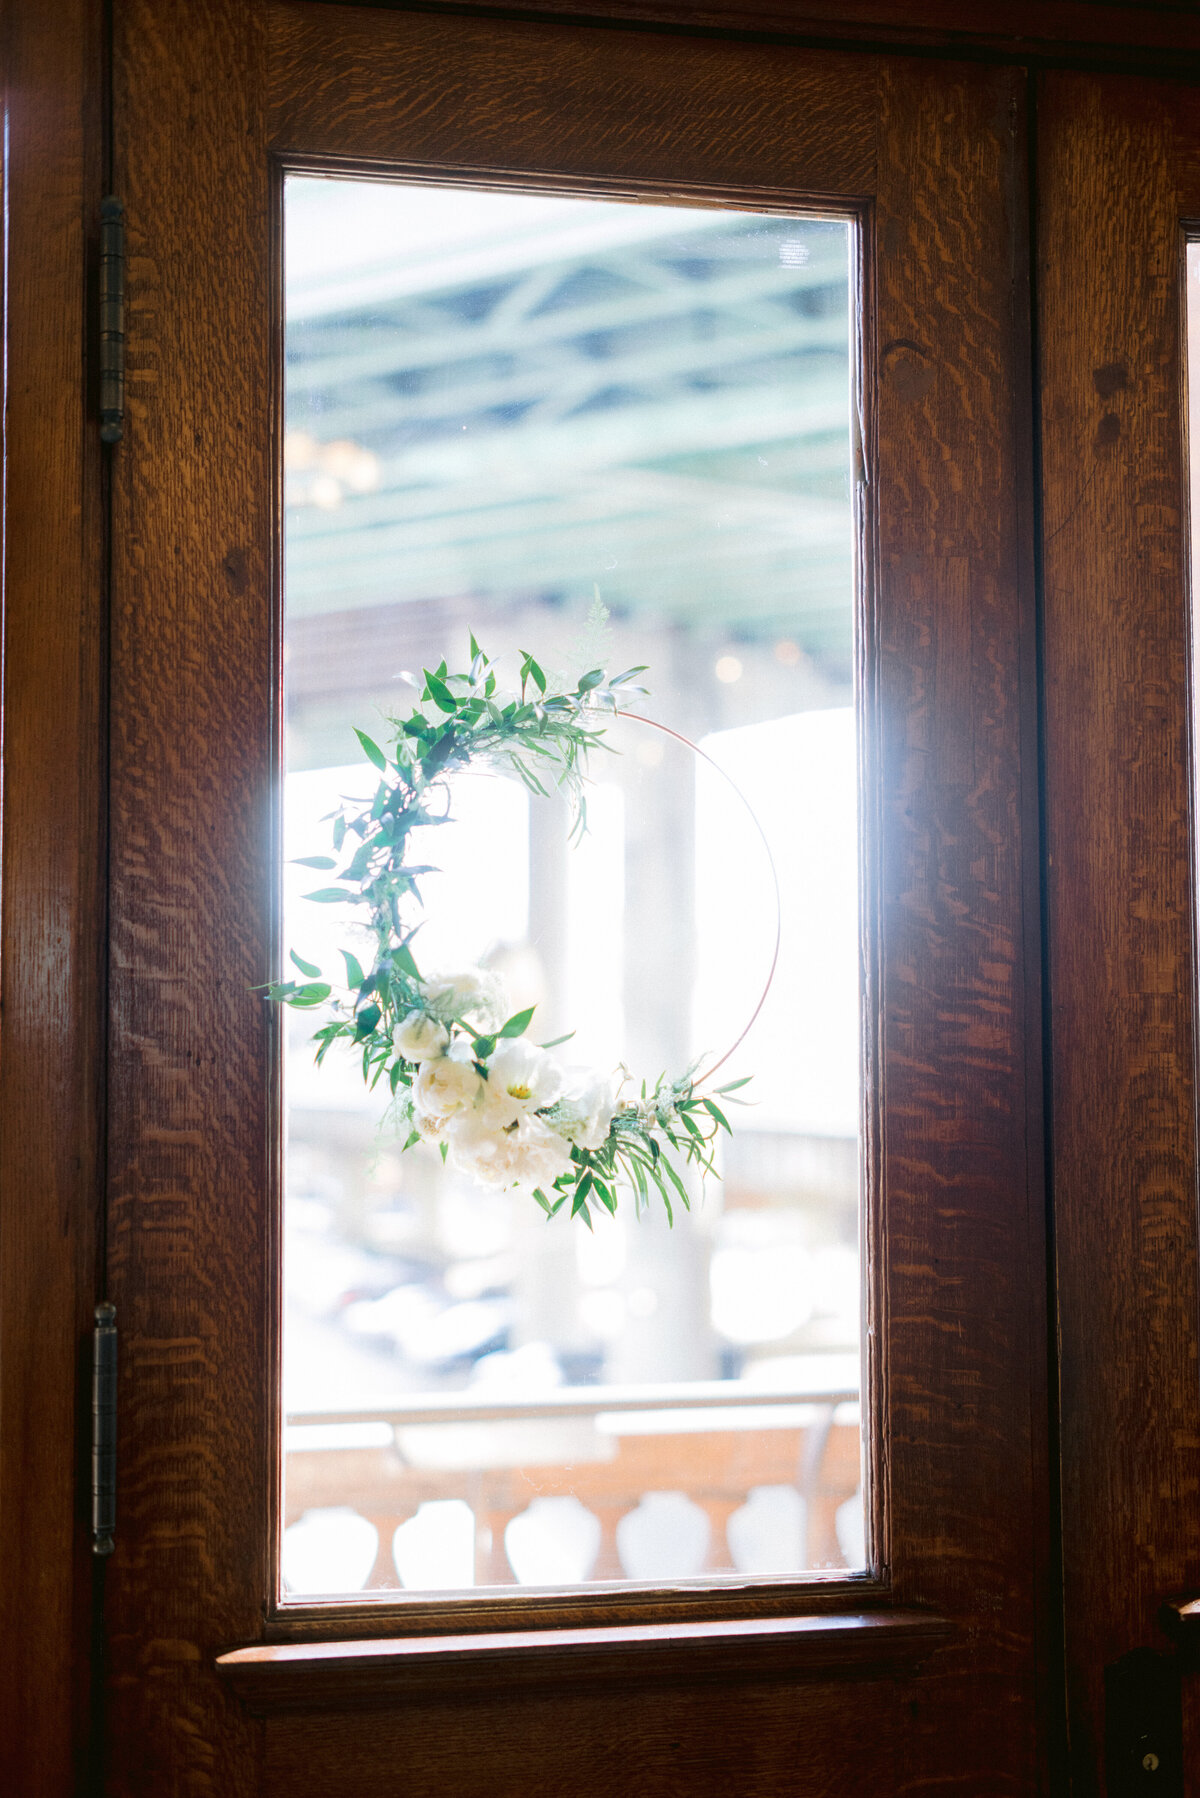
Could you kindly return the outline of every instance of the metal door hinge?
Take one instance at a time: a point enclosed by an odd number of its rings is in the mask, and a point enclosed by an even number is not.
[[[116,1508],[116,1410],[117,1388],[117,1336],[115,1307],[108,1302],[95,1307],[92,1355],[92,1547],[95,1555],[106,1556],[113,1552]]]
[[[123,201],[110,194],[102,200],[100,218],[99,309],[99,400],[101,441],[111,444],[119,442],[123,436],[125,405],[125,234]]]

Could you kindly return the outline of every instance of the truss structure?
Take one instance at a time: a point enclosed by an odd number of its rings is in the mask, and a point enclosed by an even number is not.
[[[851,403],[847,227],[843,223],[643,206],[582,206],[509,231],[447,228],[436,243],[290,284],[287,365],[289,475],[287,594],[292,619],[379,606],[472,605],[478,613],[587,601],[596,587],[615,614],[683,627],[705,638],[795,638],[813,657],[848,661],[852,611],[852,516],[848,496]],[[325,465],[349,469],[342,482]]]

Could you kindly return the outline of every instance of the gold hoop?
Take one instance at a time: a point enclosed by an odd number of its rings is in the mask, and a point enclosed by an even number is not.
[[[781,893],[777,869],[766,833],[757,815],[739,786],[714,758],[684,734],[657,720],[634,712],[618,710],[613,715],[648,726],[677,741],[716,771],[735,795],[747,814],[763,846],[770,871],[775,904],[775,932],[772,958],[765,983],[749,1018],[732,1044],[720,1055],[716,1061],[693,1081],[694,1087],[707,1082],[734,1054],[748,1035],[762,1011],[774,981],[780,954],[782,931]]]

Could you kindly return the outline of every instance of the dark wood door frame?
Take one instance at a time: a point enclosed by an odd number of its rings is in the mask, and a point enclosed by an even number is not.
[[[105,184],[104,8],[100,0],[4,0],[0,22],[8,128],[4,420],[4,758],[0,1164],[0,1524],[6,1548],[0,1615],[8,1662],[0,1690],[0,1784],[10,1791],[51,1798],[79,1789],[87,1766],[87,1677],[92,1580],[85,1516],[86,1381],[83,1354],[92,1305],[100,1293],[104,1006],[105,564],[102,457],[96,439],[90,316],[98,207]],[[1086,0],[1026,0],[987,8],[986,29],[963,23],[963,7],[936,0],[715,0],[677,5],[670,0],[526,0],[525,12],[661,21],[682,29],[763,32],[820,43],[893,45],[1010,60],[1161,69],[1194,81],[1200,73],[1200,19],[1178,6],[1088,4]]]
[[[131,423],[113,467],[109,1292],[124,1320],[120,1451],[126,1518],[108,1579],[114,1791],[152,1798],[184,1765],[213,1797],[288,1792],[305,1778],[329,1793],[379,1791],[402,1758],[413,1794],[608,1793],[613,1767],[594,1750],[621,1722],[639,1789],[771,1794],[788,1784],[844,1793],[950,1783],[964,1795],[1037,1786],[1047,1520],[1044,1208],[1041,1165],[1036,730],[1024,72],[1008,65],[873,55],[569,24],[267,0],[261,10],[126,0],[114,32],[114,183],[127,203]],[[267,1520],[278,1471],[271,1454],[272,1217],[265,1021],[248,991],[269,973],[273,675],[272,164],[649,196],[831,209],[862,218],[863,434],[876,500],[863,514],[867,978],[871,1417],[878,1553],[870,1573],[822,1585],[464,1597],[460,1602],[276,1607]],[[892,1642],[920,1609],[949,1624],[919,1667],[819,1671],[818,1634]],[[565,1628],[592,1675],[548,1692],[528,1631]],[[242,1647],[238,1682],[267,1720],[257,1727],[217,1678],[216,1657]],[[444,1726],[473,1653],[485,1693]],[[372,1675],[385,1700],[367,1733],[352,1716]],[[704,1701],[705,1666],[731,1687],[727,1705]],[[431,1632],[473,1639],[431,1654]],[[211,205],[192,201],[211,170]]]
[[[1104,1673],[1133,1650],[1167,1650],[1158,1609],[1171,1594],[1200,1592],[1200,1291],[1197,1284],[1196,1005],[1191,647],[1183,357],[1184,221],[1200,220],[1200,95],[1193,86],[1055,72],[1045,76],[1040,108],[1039,253],[1044,494],[1044,654],[1048,954],[1058,1323],[1065,1646],[1073,1770],[1083,1793],[1097,1789],[1105,1735]]]
[[[0,1682],[0,1789],[57,1797],[74,1790],[85,1769],[92,1566],[85,1524],[87,1383],[84,1350],[98,1288],[103,1149],[105,642],[102,459],[88,387],[87,302],[103,176],[103,14],[98,0],[64,0],[52,7],[10,0],[0,15],[7,127],[4,356],[3,887],[0,914],[0,1528],[5,1544],[0,1614],[5,1670]]]

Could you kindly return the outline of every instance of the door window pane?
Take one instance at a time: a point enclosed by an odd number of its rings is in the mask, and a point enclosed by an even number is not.
[[[408,1150],[349,1053],[313,1067],[312,1014],[284,1013],[286,1133],[284,1217],[285,1594],[293,1598],[745,1579],[865,1565],[860,1435],[859,1036],[850,226],[845,220],[295,176],[286,182],[284,947],[325,968],[356,938],[351,908],[305,901],[318,879],[295,859],[329,852],[330,811],[375,789],[353,727],[380,738],[416,702],[424,668],[466,668],[470,632],[515,680],[521,650],[573,683],[588,667],[648,664],[646,712],[704,752],[635,719],[612,724],[613,756],[593,756],[587,835],[572,847],[564,803],[475,772],[453,780],[453,824],[429,831],[421,970],[480,965],[502,979],[513,1011],[535,1004],[538,1041],[574,1030],[565,1058],[642,1079],[723,1055],[747,1025],[779,952],[766,1003],[716,1080],[753,1076],[711,1178],[670,1226],[657,1199],[639,1219],[631,1192],[590,1232],[564,1214],[548,1222],[529,1193],[476,1186],[425,1144]]]

